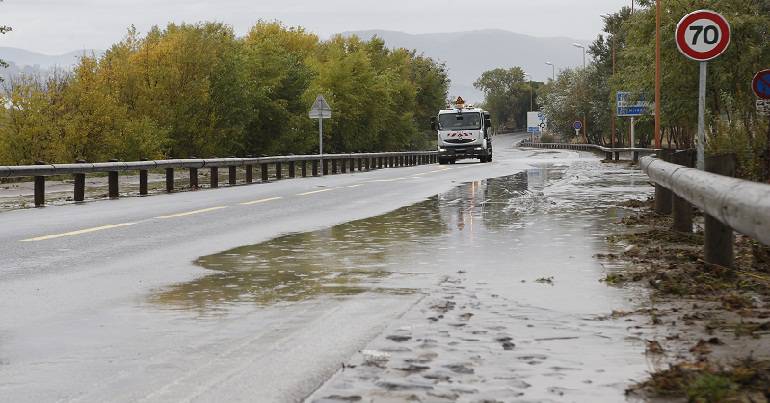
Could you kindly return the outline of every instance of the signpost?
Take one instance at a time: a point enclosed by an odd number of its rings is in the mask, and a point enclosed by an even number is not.
[[[759,72],[754,76],[752,83],[752,88],[754,92],[757,97],[763,100],[770,100],[770,69],[766,69]]]
[[[545,123],[546,119],[544,114],[541,112],[527,112],[527,132],[533,135],[542,133],[545,127]]]
[[[707,62],[723,54],[729,46],[731,34],[730,26],[726,19],[720,14],[709,10],[699,10],[684,16],[677,25],[675,37],[679,51],[687,57],[700,63],[698,126],[697,151],[697,168],[703,170],[704,166],[705,124],[705,102],[707,67]]]
[[[770,69],[766,69],[757,73],[754,77],[752,83],[752,88],[755,94],[759,99],[756,100],[757,114],[763,116],[770,116]],[[770,125],[768,125],[767,138],[767,144],[764,157],[765,162],[764,171],[764,176],[766,180],[770,180]]]
[[[645,95],[619,91],[616,94],[616,99],[617,107],[616,116],[621,117],[630,117],[630,144],[632,148],[635,147],[635,118],[640,116],[653,114],[654,104],[646,100]]]
[[[319,154],[321,167],[323,165],[323,119],[327,119],[331,118],[332,111],[330,106],[322,95],[318,95],[309,113],[309,117],[312,119],[318,119],[319,125]],[[321,175],[323,171],[321,168]]]
[[[573,128],[575,129],[576,135],[577,136],[581,135],[580,134],[580,130],[581,130],[583,126],[582,122],[578,120],[573,123]]]

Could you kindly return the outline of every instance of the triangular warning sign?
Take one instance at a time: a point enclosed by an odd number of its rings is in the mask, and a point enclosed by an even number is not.
[[[312,106],[309,114],[310,118],[319,119],[331,118],[331,108],[328,103],[322,95],[318,95],[313,105]]]

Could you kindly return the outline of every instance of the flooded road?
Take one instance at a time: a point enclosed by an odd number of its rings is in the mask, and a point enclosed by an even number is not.
[[[262,187],[177,196],[175,201],[217,196],[217,205],[229,205],[209,215],[180,216],[174,231],[166,230],[171,221],[149,220],[97,236],[52,241],[50,252],[40,245],[38,263],[98,245],[108,252],[127,243],[134,246],[85,270],[59,264],[31,277],[23,265],[8,271],[0,288],[8,297],[0,306],[5,320],[0,328],[0,401],[301,401],[318,388],[309,401],[343,397],[399,401],[413,395],[425,401],[496,400],[621,401],[624,387],[647,370],[642,343],[625,322],[602,320],[614,310],[630,309],[635,291],[609,287],[599,282],[607,270],[593,255],[610,252],[604,234],[627,212],[616,204],[629,198],[645,199],[652,191],[640,173],[617,165],[604,165],[590,154],[503,149],[494,164],[459,164],[448,171],[438,166],[277,183]],[[386,363],[368,367],[362,349],[388,353]],[[443,186],[437,178],[455,188],[425,199],[418,194],[430,186]],[[318,212],[336,217],[354,216],[350,221],[328,226]],[[304,183],[323,183],[329,191],[318,194]],[[286,198],[281,204],[248,204],[273,197]],[[142,214],[141,200],[123,200],[117,203],[137,206],[136,215]],[[406,199],[424,200],[404,207],[386,208]],[[497,178],[466,180],[500,172]],[[312,228],[291,234],[283,228]],[[343,363],[352,365],[331,378]],[[181,263],[178,256],[197,256]]]
[[[425,297],[366,349],[390,355],[390,367],[367,366],[365,354],[351,360],[354,369],[345,369],[308,401],[339,401],[417,397],[450,401],[487,399],[545,401],[619,401],[631,379],[639,379],[649,367],[644,358],[644,343],[627,332],[628,324],[603,320],[612,311],[632,310],[631,291],[608,287],[598,281],[608,271],[593,255],[609,253],[606,234],[628,211],[618,205],[629,198],[645,199],[651,191],[644,176],[633,170],[588,159],[567,164],[545,160],[518,174],[468,183],[424,201],[383,215],[339,225],[326,230],[284,236],[270,241],[200,258],[196,264],[211,270],[213,274],[161,290],[148,300],[161,309],[186,310],[201,315],[221,314],[246,306],[264,307],[325,297],[345,298],[366,293],[417,294]]]

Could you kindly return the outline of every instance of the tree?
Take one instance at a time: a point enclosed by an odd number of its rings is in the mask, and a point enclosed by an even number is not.
[[[484,92],[485,96],[484,106],[492,115],[493,123],[495,127],[511,129],[524,127],[526,123],[526,114],[530,107],[530,92],[535,90],[530,87],[530,83],[525,81],[525,73],[519,66],[508,69],[499,68],[484,72],[474,83],[474,87]]]
[[[12,28],[8,26],[2,25],[0,25],[0,34],[5,34],[8,32],[12,31]],[[6,68],[10,65],[6,62],[2,59],[0,59],[0,68]],[[3,80],[1,76],[0,78],[0,82],[4,81]],[[1,3],[4,0],[0,0]]]

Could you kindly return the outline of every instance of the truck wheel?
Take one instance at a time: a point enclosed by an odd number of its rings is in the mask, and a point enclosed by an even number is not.
[[[439,164],[442,165],[446,165],[448,162],[448,160],[444,158],[439,158],[438,161]]]

